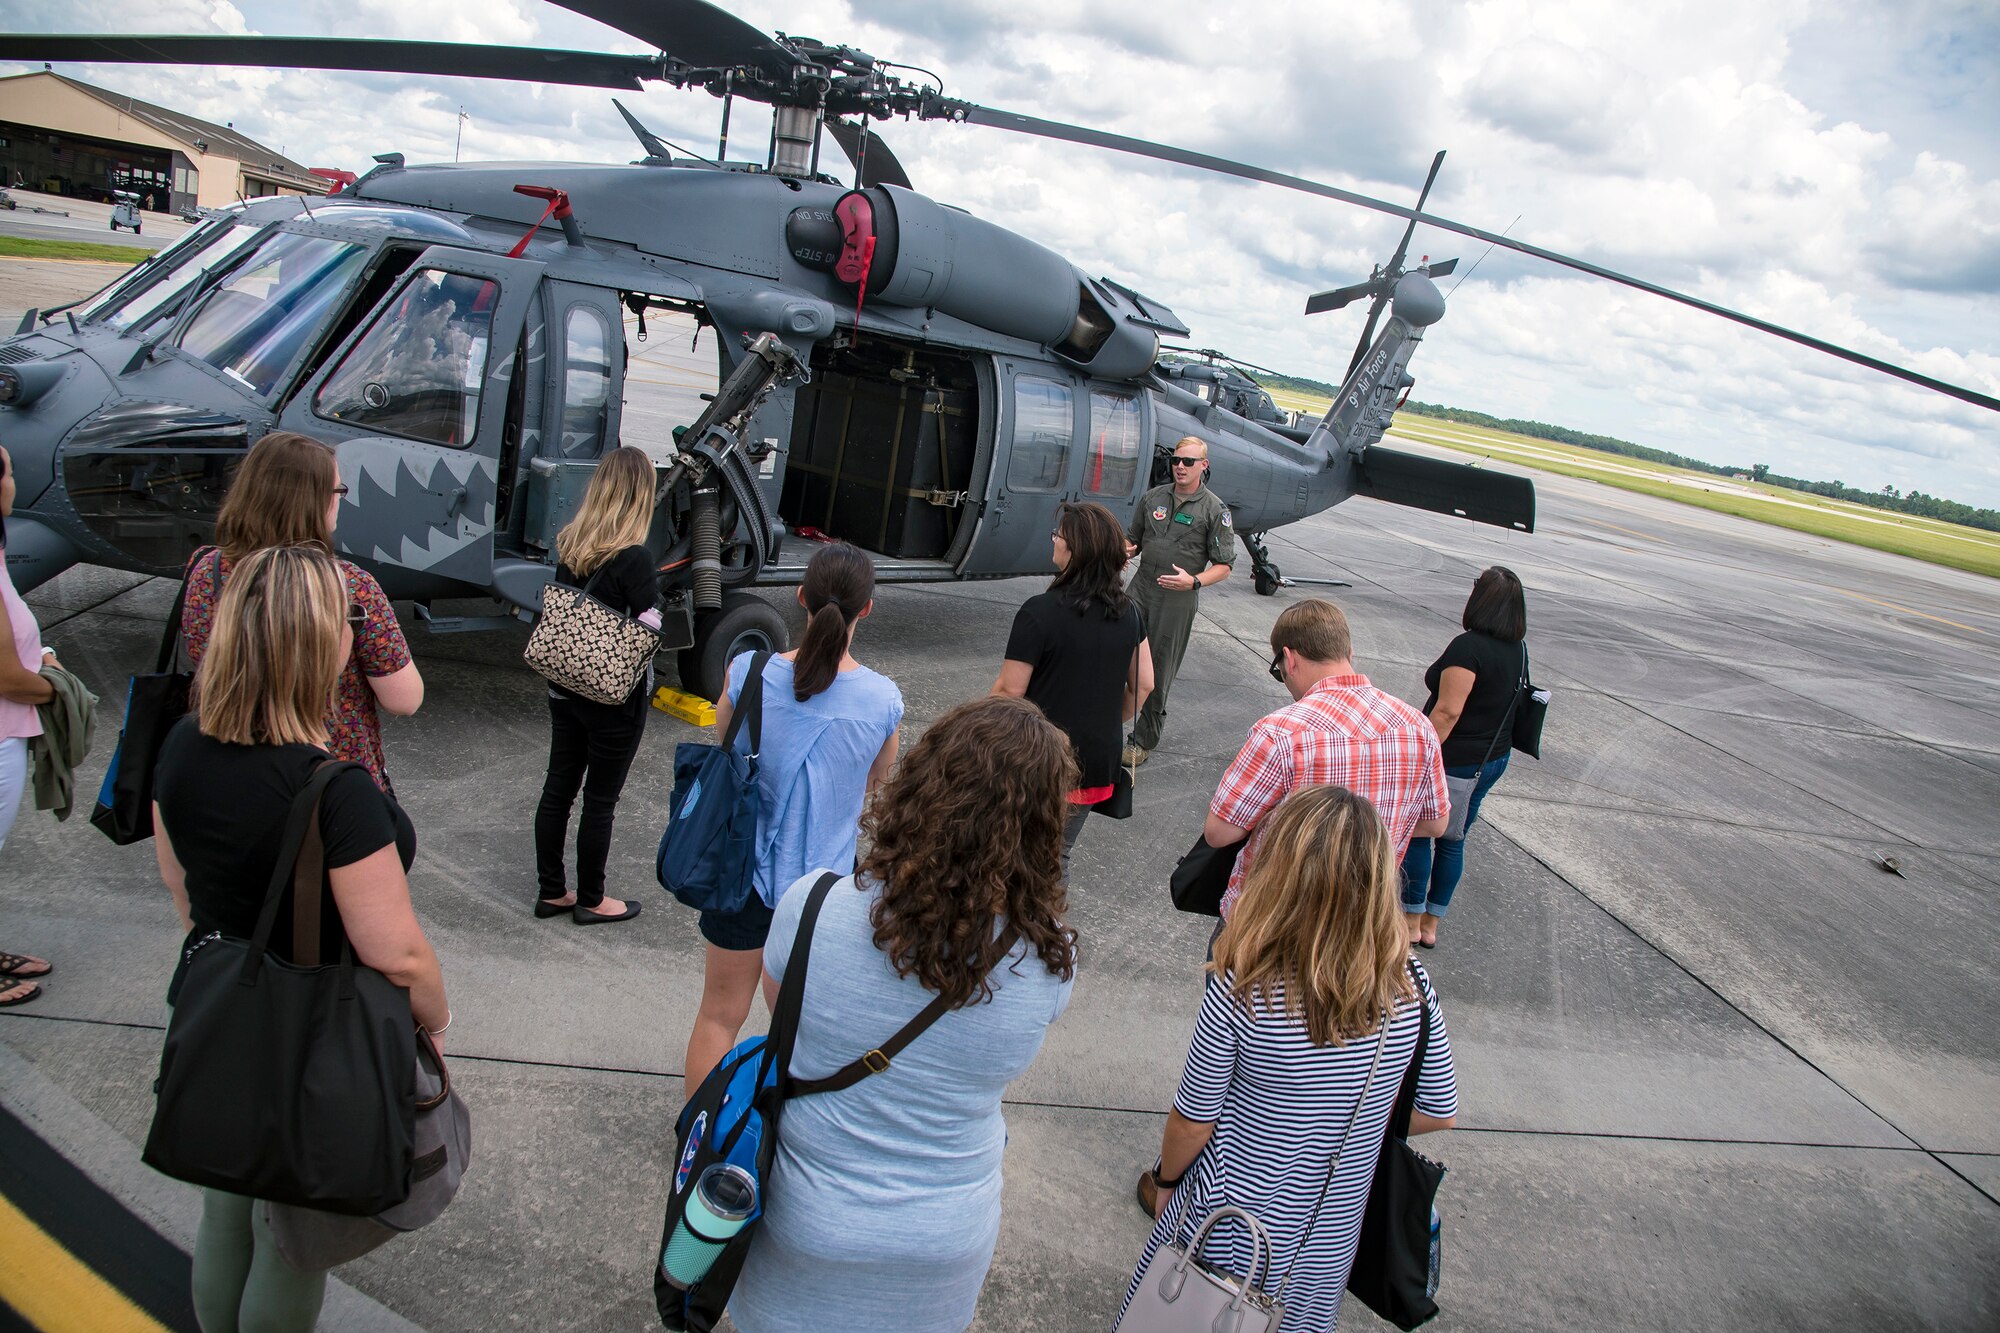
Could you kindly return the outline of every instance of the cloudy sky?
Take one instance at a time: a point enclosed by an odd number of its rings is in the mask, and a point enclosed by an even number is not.
[[[1450,151],[1428,209],[1732,306],[1989,394],[2000,394],[2000,10],[1989,0],[1682,0],[1631,6],[1606,0],[1358,0],[1256,4],[1184,0],[730,0],[751,25],[812,35],[937,71],[955,97],[1172,143],[1410,203],[1436,148]],[[1649,297],[1497,250],[1462,284],[1413,365],[1420,399],[1561,424],[1717,460],[2000,506],[2000,417]],[[1359,331],[1359,312],[1302,317],[1306,294],[1359,279],[1392,250],[1402,222],[1293,193],[987,129],[891,122],[881,129],[922,191],[1013,228],[1174,307],[1202,343],[1300,375],[1339,379]],[[636,150],[604,91],[378,75],[102,66],[64,72],[235,126],[309,164],[363,168],[376,151],[448,161],[462,107],[465,159],[630,160]],[[541,0],[0,0],[5,31],[219,32],[396,37],[642,52],[642,44]],[[720,105],[704,94],[662,88],[622,97],[661,136],[712,152]],[[1462,274],[1484,247],[1420,227],[1412,255],[1462,256]],[[768,121],[739,106],[733,156],[761,155]]]

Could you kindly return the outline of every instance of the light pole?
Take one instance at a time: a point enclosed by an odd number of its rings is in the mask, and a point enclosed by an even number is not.
[[[463,124],[470,118],[461,106],[457,118],[457,131],[455,136],[454,157],[454,163],[460,161],[460,150],[462,143]]]

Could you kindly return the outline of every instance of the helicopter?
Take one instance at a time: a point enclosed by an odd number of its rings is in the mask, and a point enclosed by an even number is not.
[[[1404,264],[1418,221],[1653,292],[1965,398],[1966,391],[1681,294],[1422,211],[1443,160],[1438,154],[1413,209],[1220,158],[964,102],[857,49],[758,30],[703,0],[563,0],[563,6],[645,41],[658,56],[343,38],[0,35],[0,58],[363,69],[637,88],[649,80],[708,91],[723,103],[716,157],[677,155],[614,99],[645,154],[632,164],[510,163],[411,165],[395,152],[332,196],[259,198],[207,218],[178,242],[74,307],[29,313],[0,348],[0,435],[12,449],[21,487],[6,556],[24,590],[80,560],[169,575],[208,537],[237,460],[267,430],[298,430],[333,443],[349,493],[340,501],[336,545],[440,630],[483,628],[536,612],[555,565],[554,542],[603,451],[622,442],[646,446],[660,469],[652,548],[666,587],[662,648],[677,650],[683,686],[713,699],[735,654],[786,645],[785,621],[751,587],[797,583],[816,540],[837,536],[868,551],[881,582],[933,582],[1050,573],[1047,535],[1064,501],[1096,500],[1127,520],[1181,437],[1201,438],[1262,594],[1285,585],[1262,537],[1357,494],[1531,533],[1536,500],[1529,480],[1381,446],[1419,343],[1446,308],[1434,281],[1456,262]],[[1030,239],[920,194],[871,122],[899,115],[977,125],[1130,152],[1313,193],[1407,219],[1401,243],[1365,281],[1310,297],[1307,314],[1368,301],[1368,317],[1336,399],[1317,423],[1296,423],[1219,353],[1204,367],[1162,359],[1162,340],[1191,334],[1165,302],[1084,270]],[[728,159],[730,113],[738,99],[774,107],[764,162]],[[488,595],[513,609],[501,616],[432,616],[434,601]],[[831,138],[853,167],[851,183],[820,170],[822,138]]]

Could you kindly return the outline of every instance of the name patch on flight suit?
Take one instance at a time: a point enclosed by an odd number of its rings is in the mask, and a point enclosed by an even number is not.
[[[1178,523],[1192,525],[1193,521],[1192,517],[1186,512],[1180,512],[1175,515],[1174,521]]]

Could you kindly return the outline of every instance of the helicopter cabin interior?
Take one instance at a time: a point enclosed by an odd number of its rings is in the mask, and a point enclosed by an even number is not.
[[[942,560],[952,551],[969,495],[981,490],[976,477],[979,387],[973,361],[966,356],[869,337],[855,344],[844,341],[817,344],[811,359],[812,381],[797,389],[780,511],[795,532],[841,539],[892,560]]]

